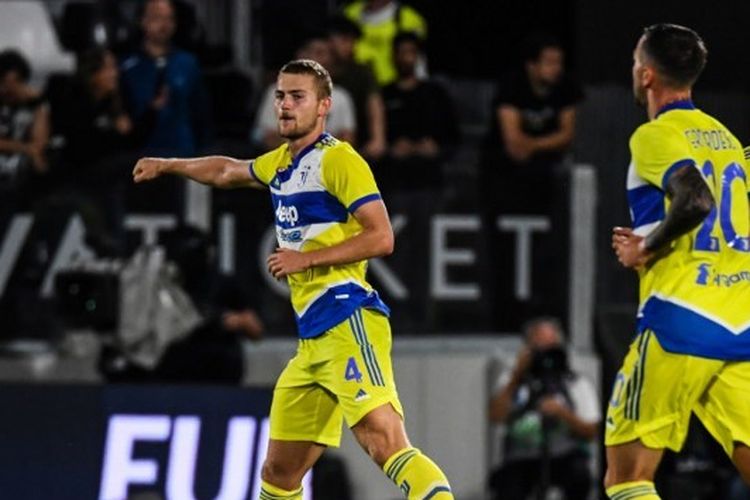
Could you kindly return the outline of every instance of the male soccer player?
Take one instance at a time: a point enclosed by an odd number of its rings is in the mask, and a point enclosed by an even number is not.
[[[605,481],[608,497],[614,500],[659,499],[652,480],[665,448],[677,451],[683,446],[691,412],[695,413],[732,459],[746,482],[750,482],[750,247],[747,169],[739,141],[717,120],[695,108],[691,100],[691,88],[705,66],[706,50],[702,39],[689,28],[662,23],[645,29],[634,52],[633,85],[636,100],[647,108],[650,121],[637,129],[630,140],[632,159],[628,176],[628,196],[634,228],[614,228],[613,246],[622,265],[638,270],[640,278],[639,330],[615,382],[606,420],[607,471]]]
[[[343,417],[362,446],[408,499],[453,500],[448,480],[436,464],[409,443],[403,424],[403,411],[397,395],[390,359],[391,333],[387,317],[390,311],[365,280],[366,260],[391,253],[394,239],[387,213],[368,165],[349,145],[324,132],[326,116],[331,108],[331,79],[325,68],[311,60],[294,60],[279,71],[275,100],[279,132],[287,143],[251,162],[218,156],[189,159],[141,158],[133,171],[135,182],[147,181],[163,174],[177,174],[214,187],[269,187],[275,212],[279,248],[267,259],[269,272],[275,277],[288,279],[300,337],[298,350],[277,381],[273,396],[269,450],[262,472],[261,500],[302,499],[301,479],[327,446],[339,446]]]

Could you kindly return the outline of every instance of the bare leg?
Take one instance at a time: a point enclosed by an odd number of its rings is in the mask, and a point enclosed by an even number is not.
[[[663,454],[663,450],[647,448],[639,440],[628,443],[607,447],[606,451],[607,461],[607,470],[604,481],[606,489],[618,484],[638,481],[646,481],[653,482],[655,474]]]
[[[407,437],[402,419],[390,404],[386,404],[373,410],[360,420],[352,429],[356,439],[376,464],[382,468],[388,458],[400,450],[411,446]]]
[[[300,487],[303,476],[315,463],[326,448],[326,446],[311,442],[297,441],[282,441],[270,439],[268,451],[262,470],[262,480],[284,490],[294,491]]]

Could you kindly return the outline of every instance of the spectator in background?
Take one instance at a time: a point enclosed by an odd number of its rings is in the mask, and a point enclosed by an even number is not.
[[[490,131],[486,141],[482,171],[482,185],[486,187],[485,202],[501,198],[505,200],[499,210],[506,212],[515,212],[528,208],[529,190],[533,190],[535,203],[553,199],[553,170],[561,164],[573,141],[575,128],[576,106],[583,96],[580,87],[567,78],[564,72],[564,53],[560,44],[554,37],[544,34],[532,34],[523,43],[523,71],[508,74],[499,85],[494,102]],[[503,196],[497,197],[499,188]]]
[[[354,144],[356,140],[356,125],[354,104],[351,96],[347,90],[334,83],[332,93],[333,104],[326,121],[326,131],[338,139]],[[284,142],[278,131],[278,120],[275,109],[275,102],[276,82],[268,86],[261,100],[256,115],[256,121],[251,135],[252,139],[264,152],[276,148]],[[295,53],[295,59],[309,59],[317,62],[327,69],[333,66],[333,58],[330,43],[326,37],[322,35],[315,34],[306,40]]]
[[[385,128],[385,110],[379,87],[369,66],[355,61],[354,56],[354,47],[361,34],[360,28],[351,20],[343,16],[337,16],[330,21],[328,32],[333,58],[331,72],[334,83],[340,85],[351,94],[356,114],[356,146],[368,160],[373,161],[380,159],[385,152],[386,147]]]
[[[392,56],[393,38],[400,32],[414,32],[424,41],[427,35],[427,27],[424,18],[413,8],[394,0],[356,0],[344,8],[344,14],[358,25],[362,31],[362,35],[355,47],[355,56],[357,61],[371,65],[378,83],[383,86],[393,82],[397,77],[397,73]],[[426,76],[426,63],[421,59],[419,71],[421,76]]]
[[[61,178],[65,192],[79,194],[83,203],[79,203],[79,210],[83,208],[88,231],[100,235],[96,239],[110,247],[110,252],[122,250],[123,241],[122,228],[124,213],[123,203],[124,179],[123,174],[132,162],[136,149],[150,132],[155,119],[155,110],[142,114],[142,123],[135,126],[123,106],[119,88],[119,72],[115,57],[109,50],[102,48],[90,49],[79,56],[75,80],[69,90],[51,102],[52,119],[56,135],[60,135],[64,140],[62,155],[63,168]]]
[[[7,203],[13,198],[17,200],[22,198],[19,191],[28,186],[28,182],[48,172],[48,162],[46,151],[50,135],[49,112],[45,101],[40,93],[28,85],[31,72],[29,62],[18,52],[12,49],[0,52],[0,197]]]
[[[119,72],[115,57],[109,50],[102,48],[93,48],[79,55],[75,81],[65,101],[58,104],[69,106],[60,110],[64,117],[55,120],[62,129],[65,140],[64,156],[68,163],[78,168],[89,169],[103,158],[120,150],[129,143],[128,139],[133,131],[133,123],[123,106],[119,88]],[[153,117],[153,112],[146,115]]]
[[[479,186],[480,208],[487,237],[487,256],[493,266],[483,287],[490,303],[493,326],[496,330],[518,329],[523,318],[545,311],[560,315],[564,313],[560,306],[566,298],[564,267],[559,264],[566,258],[555,243],[565,238],[567,199],[565,195],[564,160],[573,140],[577,105],[582,97],[581,89],[566,77],[564,70],[564,53],[556,38],[543,34],[531,34],[523,43],[523,67],[505,76],[499,84],[493,106],[491,123],[480,161]],[[545,267],[546,279],[536,281],[526,297],[521,297],[506,285],[508,276],[512,276],[518,263],[514,262],[511,235],[497,230],[497,216],[510,214],[545,216],[550,224],[547,232],[535,236],[535,250],[532,256],[532,267]]]
[[[126,58],[122,63],[122,89],[128,110],[135,123],[139,123],[146,113],[156,112],[155,123],[146,140],[144,154],[177,156],[182,157],[194,155],[206,145],[208,130],[208,107],[200,69],[194,55],[173,46],[172,40],[176,27],[174,6],[171,0],[146,0],[143,6],[141,25],[143,36],[141,51]]]
[[[443,195],[443,166],[458,138],[457,121],[450,98],[441,86],[433,82],[419,78],[415,72],[420,53],[421,39],[413,33],[405,32],[394,37],[393,58],[398,74],[397,80],[382,90],[386,111],[387,154],[374,168],[378,183],[392,213],[407,216],[411,233],[416,241],[429,241],[430,216],[441,211]],[[429,262],[424,258],[423,249],[413,246],[403,247],[391,258],[405,270],[403,277],[407,283],[430,283]],[[409,321],[415,321],[412,328],[423,328],[424,324],[435,324],[436,314],[435,303],[424,288],[409,294],[407,305],[410,312]]]
[[[524,325],[525,345],[519,353],[513,371],[504,371],[497,383],[498,390],[489,403],[489,415],[491,422],[505,424],[507,429],[503,452],[503,466],[492,474],[491,485],[494,494],[493,498],[507,500],[526,500],[536,487],[561,486],[567,500],[586,499],[592,484],[589,448],[596,437],[601,419],[600,407],[595,389],[590,382],[569,368],[563,342],[563,332],[558,320],[548,317],[539,317]]]
[[[194,156],[207,146],[209,133],[209,110],[200,67],[192,54],[178,48],[172,43],[176,28],[174,3],[170,0],[144,0],[140,20],[142,38],[140,50],[126,58],[121,64],[121,85],[124,103],[136,129],[135,134],[145,136],[141,153],[145,155],[180,157]],[[150,186],[128,186],[127,201],[129,211],[168,212],[178,215],[183,213],[185,181],[175,178],[165,178]],[[146,131],[139,131],[138,126],[149,122],[147,117],[150,113],[155,115],[152,126]]]
[[[384,87],[382,92],[386,110],[387,150],[387,161],[381,172],[388,188],[409,192],[424,189],[440,191],[442,187],[442,164],[458,137],[457,120],[451,100],[446,91],[438,84],[418,77],[416,71],[421,49],[421,40],[417,34],[410,32],[402,32],[393,39],[393,59],[398,76],[395,82]]]

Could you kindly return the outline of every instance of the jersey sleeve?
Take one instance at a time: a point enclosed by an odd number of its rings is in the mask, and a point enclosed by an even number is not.
[[[750,146],[746,146],[743,150],[745,162],[745,168],[746,172],[750,172]],[[747,183],[748,189],[748,194],[750,197],[750,182]]]
[[[639,177],[664,191],[670,176],[673,172],[684,165],[695,164],[688,142],[680,131],[672,127],[659,124],[655,122],[650,122],[638,128],[630,139],[630,148],[635,170]]]
[[[266,186],[268,186],[275,175],[278,167],[277,162],[273,160],[277,156],[275,150],[262,155],[251,161],[248,168],[252,177]]]
[[[354,213],[359,207],[370,201],[382,199],[373,175],[367,163],[349,146],[343,145],[326,151],[322,161],[323,181],[328,192],[334,196],[350,213]]]

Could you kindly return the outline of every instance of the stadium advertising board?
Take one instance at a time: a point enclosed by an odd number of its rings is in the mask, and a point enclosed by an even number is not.
[[[3,429],[0,450],[0,489],[3,498],[19,500],[129,500],[133,498],[156,498],[168,500],[245,500],[258,498],[259,476],[266,450],[271,389],[227,388],[211,386],[119,386],[1,385],[0,392],[3,403],[0,413],[0,425]],[[307,477],[307,499],[311,498],[310,477]]]

